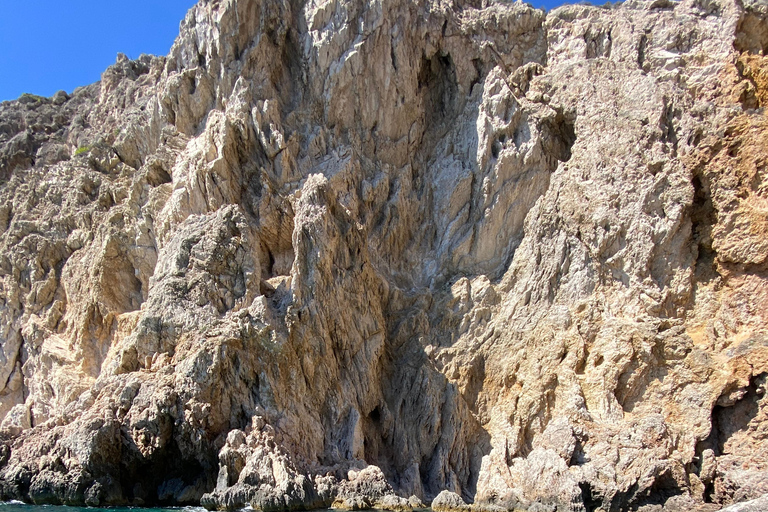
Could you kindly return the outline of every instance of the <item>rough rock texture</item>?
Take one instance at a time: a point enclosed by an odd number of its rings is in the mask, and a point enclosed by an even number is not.
[[[721,510],[724,512],[762,512],[768,509],[768,495],[760,498],[746,502],[737,503]]]
[[[439,512],[469,510],[470,508],[459,495],[448,490],[444,490],[434,498],[431,504],[431,507],[435,512]]]
[[[768,118],[768,5],[754,0],[630,0],[615,7],[565,6],[547,14],[523,4],[478,0],[203,0],[188,13],[169,57],[119,58],[97,84],[48,99],[28,95],[0,107],[0,499],[87,505],[203,504],[210,509],[417,508],[436,498],[435,509],[596,511],[711,510],[768,494]]]

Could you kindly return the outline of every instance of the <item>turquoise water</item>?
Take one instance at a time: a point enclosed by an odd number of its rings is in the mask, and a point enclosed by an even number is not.
[[[0,502],[0,512],[209,512],[201,507],[178,507],[156,508],[122,507],[100,508],[95,508],[43,505],[29,505],[18,502]],[[323,509],[314,512],[338,512]],[[372,510],[368,512],[385,512]]]
[[[0,512],[209,512],[202,507],[178,507],[156,508],[124,507],[114,507],[106,508],[84,507],[56,506],[50,505],[30,505],[19,502],[0,502]],[[330,509],[321,509],[313,512],[338,512]],[[373,509],[368,512],[386,512]],[[423,509],[427,512],[431,512],[431,509]],[[245,509],[245,512],[249,510],[253,512],[252,509]]]
[[[204,508],[193,507],[161,508],[142,508],[126,507],[104,508],[68,507],[63,506],[35,505],[28,505],[20,503],[12,502],[10,503],[0,503],[0,512],[206,512]]]
[[[76,507],[45,505],[29,505],[18,502],[0,502],[0,512],[208,512],[203,507],[180,507],[158,508],[120,507],[106,508],[96,508]],[[320,510],[314,512],[337,512],[329,510]],[[371,512],[385,512],[372,510]]]

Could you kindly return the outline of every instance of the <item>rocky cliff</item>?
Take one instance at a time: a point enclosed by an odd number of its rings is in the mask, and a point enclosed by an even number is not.
[[[96,84],[48,99],[28,95],[0,107],[0,498],[45,503],[104,505],[202,504],[211,509],[293,510],[321,507],[411,509],[434,499],[434,510],[536,510],[540,511],[711,510],[768,494],[768,116],[768,4],[753,0],[630,0],[618,6],[566,6],[547,13],[523,4],[480,0],[203,0],[189,12],[168,57],[119,58]]]

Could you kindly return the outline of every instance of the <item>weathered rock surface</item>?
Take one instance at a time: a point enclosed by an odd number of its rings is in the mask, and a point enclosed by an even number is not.
[[[756,0],[630,0],[616,7],[565,6],[547,14],[523,4],[481,0],[203,0],[188,13],[169,57],[118,58],[99,83],[48,99],[26,96],[0,107],[0,499],[91,505],[199,504],[214,509],[294,510],[316,508],[412,510],[432,501],[435,510],[647,511],[710,510],[754,499],[753,510],[768,491],[768,117],[768,5]]]
[[[431,504],[431,508],[436,512],[447,512],[464,510],[468,511],[470,508],[459,495],[450,491],[444,490],[435,497]]]
[[[737,503],[721,510],[724,512],[761,512],[768,509],[768,495],[760,498],[746,502]]]

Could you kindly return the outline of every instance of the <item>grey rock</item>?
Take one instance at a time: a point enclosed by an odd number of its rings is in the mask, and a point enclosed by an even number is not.
[[[200,3],[190,10],[168,57],[117,58],[98,83],[47,99],[30,95],[0,105],[0,499],[90,506],[201,504],[211,509],[295,510],[320,507],[412,509],[432,500],[435,510],[710,510],[768,494],[766,376],[768,372],[768,236],[765,108],[768,103],[768,11],[762,1],[634,0],[608,7],[569,4],[547,13],[520,3],[490,1],[234,0]]]
[[[756,499],[732,505],[721,509],[721,512],[761,512],[768,509],[768,495]]]
[[[439,493],[433,500],[430,507],[437,512],[449,512],[466,511],[470,508],[458,494],[445,490]]]

